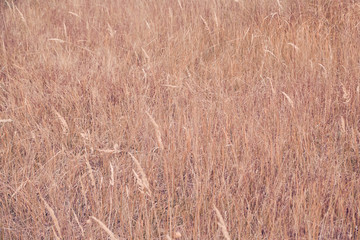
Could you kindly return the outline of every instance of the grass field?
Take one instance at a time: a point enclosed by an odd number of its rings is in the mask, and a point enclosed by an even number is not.
[[[276,239],[360,239],[360,3],[355,0],[205,0],[201,1],[189,0],[63,0],[9,0],[0,2],[0,239]]]

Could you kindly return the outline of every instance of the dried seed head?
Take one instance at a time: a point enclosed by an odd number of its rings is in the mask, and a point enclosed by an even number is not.
[[[130,153],[129,154],[133,160],[136,166],[139,173],[139,175],[133,170],[134,175],[136,178],[141,190],[146,190],[146,193],[150,196],[151,196],[151,192],[149,183],[145,173],[143,169],[137,159]]]
[[[294,103],[292,99],[284,92],[281,93],[286,97],[286,98],[290,104],[293,109],[294,107]]]
[[[95,217],[93,216],[89,217],[96,222],[109,236],[111,240],[117,240],[120,238],[116,236],[104,223]]]
[[[159,147],[162,151],[164,148],[164,146],[162,142],[160,129],[159,126],[151,115],[147,112],[146,113],[148,116],[155,129],[155,131],[157,142],[159,146]]]
[[[61,124],[61,125],[63,132],[64,135],[68,135],[69,133],[69,129],[68,125],[66,121],[54,107],[53,110],[53,111],[58,118]]]
[[[218,224],[225,238],[225,239],[230,240],[230,236],[227,230],[225,222],[220,212],[216,207],[214,204],[214,209],[216,213],[218,220]]]

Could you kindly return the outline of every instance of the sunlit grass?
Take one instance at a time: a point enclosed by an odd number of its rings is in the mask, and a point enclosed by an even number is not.
[[[360,165],[359,158],[360,124],[360,6],[357,1],[231,0],[199,1],[169,0],[125,1],[101,0],[45,1],[2,1],[0,10],[0,239],[267,239],[358,239],[360,220]]]

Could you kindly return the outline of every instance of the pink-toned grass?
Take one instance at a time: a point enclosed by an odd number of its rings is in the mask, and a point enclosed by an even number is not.
[[[99,0],[48,1],[36,0],[0,1],[0,239],[230,239],[359,239],[360,233],[360,9],[358,1],[316,0],[226,0],[202,1],[188,0],[135,0],[131,1]]]

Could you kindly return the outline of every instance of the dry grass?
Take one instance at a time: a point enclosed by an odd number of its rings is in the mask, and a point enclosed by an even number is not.
[[[0,2],[0,239],[205,239],[359,239],[360,212],[360,4],[354,0],[238,0],[190,1],[178,0],[135,0],[131,1],[95,0],[50,1],[34,0],[8,0]]]
[[[231,239],[229,234],[227,230],[225,222],[219,210],[214,206],[214,209],[216,213],[218,220],[218,224],[220,228],[221,229],[225,239],[228,240],[230,240]]]

